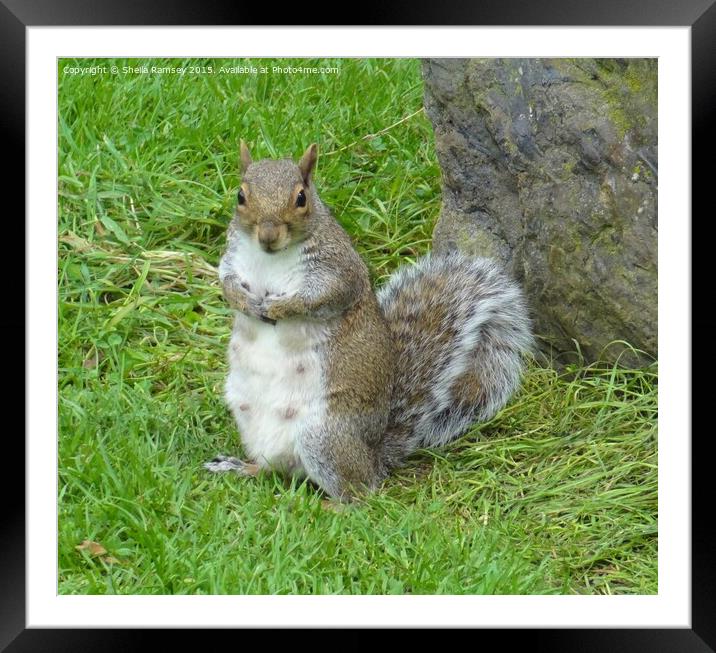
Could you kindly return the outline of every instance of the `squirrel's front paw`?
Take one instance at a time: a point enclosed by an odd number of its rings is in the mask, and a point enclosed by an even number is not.
[[[262,321],[273,323],[275,324],[275,320],[271,320],[266,316],[264,306],[264,298],[260,298],[255,296],[248,297],[246,313],[251,316]]]
[[[234,274],[228,274],[221,281],[222,285],[223,295],[231,307],[242,312],[246,312],[249,308],[250,301],[258,299],[252,294],[248,283],[244,281]]]
[[[287,317],[287,308],[290,306],[288,300],[284,298],[284,293],[281,294],[267,295],[262,300],[260,308],[262,320],[274,323],[279,320]]]

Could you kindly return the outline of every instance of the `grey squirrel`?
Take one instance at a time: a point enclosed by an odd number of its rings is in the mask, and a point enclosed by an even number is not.
[[[441,446],[463,434],[476,420],[487,420],[503,407],[520,384],[524,355],[532,346],[531,324],[522,291],[492,260],[456,254],[443,257],[428,256],[398,270],[376,296],[371,287],[367,269],[348,236],[319,197],[311,176],[317,159],[317,145],[310,145],[297,164],[291,160],[252,160],[245,142],[240,145],[241,182],[235,215],[227,231],[227,248],[218,268],[225,299],[237,311],[228,350],[229,369],[224,392],[250,462],[222,455],[204,465],[209,471],[254,475],[264,468],[309,478],[333,497],[346,501],[375,488],[417,448]]]

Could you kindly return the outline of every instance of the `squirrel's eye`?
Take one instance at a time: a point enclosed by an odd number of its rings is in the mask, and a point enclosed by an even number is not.
[[[238,204],[240,205],[244,205],[246,200],[243,190],[239,190],[238,195]]]
[[[296,199],[296,203],[295,203],[297,207],[304,207],[306,204],[306,198],[305,193],[302,189],[297,195]]]

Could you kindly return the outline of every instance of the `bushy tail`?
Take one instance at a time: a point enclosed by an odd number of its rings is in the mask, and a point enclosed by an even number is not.
[[[426,256],[415,265],[402,267],[378,293],[378,300],[387,320],[398,350],[396,384],[394,391],[385,453],[388,464],[395,465],[417,448],[444,445],[464,433],[474,422],[488,420],[504,406],[519,386],[523,367],[523,355],[532,348],[533,340],[527,306],[522,291],[493,260],[452,253],[444,257]]]

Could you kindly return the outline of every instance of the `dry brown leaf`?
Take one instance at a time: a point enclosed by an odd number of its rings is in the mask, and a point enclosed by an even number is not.
[[[96,542],[88,540],[84,540],[80,545],[76,545],[75,548],[80,551],[86,551],[89,555],[94,556],[100,556],[106,554],[107,550],[100,544]]]
[[[77,251],[82,253],[93,249],[92,243],[70,231],[59,237],[59,241],[67,244]]]
[[[83,362],[83,367],[86,369],[91,369],[96,368],[100,361],[101,361],[105,358],[105,354],[100,350],[96,350],[94,354],[90,354]]]

